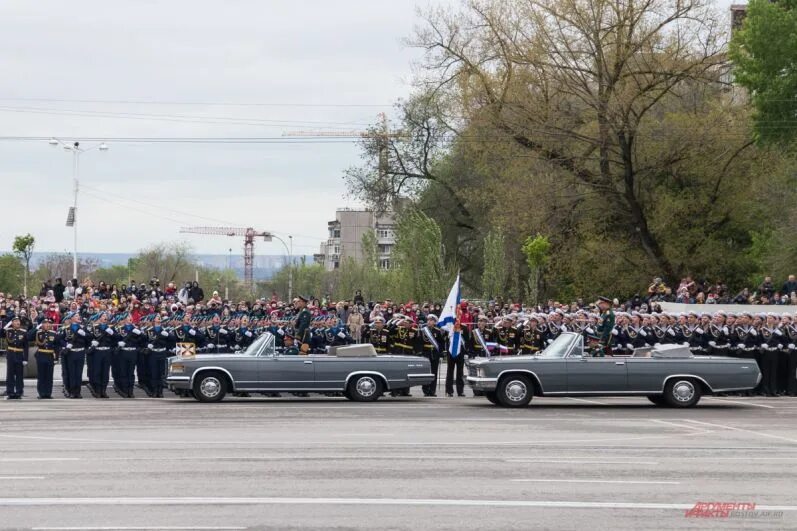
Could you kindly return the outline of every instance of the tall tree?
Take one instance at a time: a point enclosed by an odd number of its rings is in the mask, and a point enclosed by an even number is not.
[[[16,255],[10,253],[0,255],[0,292],[4,293],[9,298],[15,295],[18,295],[22,287],[22,278],[24,275],[24,267]]]
[[[392,253],[392,258],[395,265],[397,299],[435,300],[441,297],[452,276],[450,271],[446,269],[443,259],[443,253],[441,232],[437,223],[427,215],[417,210],[407,210],[399,216],[396,232],[396,243]]]
[[[755,108],[754,119],[756,138],[762,142],[791,143],[797,136],[795,121],[797,113],[797,0],[750,0],[747,6],[747,14],[741,28],[734,33],[730,48],[730,56],[734,64],[733,74],[735,81],[748,90]]]
[[[550,241],[545,237],[539,234],[534,237],[529,236],[525,241],[522,247],[522,251],[526,258],[526,262],[530,272],[530,276],[528,282],[528,294],[529,302],[536,305],[539,301],[539,294],[542,277],[542,272],[544,268],[550,261]]]
[[[24,285],[23,283],[24,294],[27,298],[28,292],[28,278],[30,274],[30,263],[35,243],[35,238],[29,233],[23,236],[19,236],[15,237],[12,247],[13,252],[22,259],[25,268],[24,271]]]
[[[506,293],[507,282],[509,270],[506,258],[505,244],[506,245],[505,237],[501,231],[490,231],[484,239],[484,268],[482,278],[482,293],[485,298],[490,299],[502,295]]]

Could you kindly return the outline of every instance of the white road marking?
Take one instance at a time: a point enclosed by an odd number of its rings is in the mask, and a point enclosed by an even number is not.
[[[45,476],[0,476],[0,480],[41,480],[45,479]]]
[[[115,526],[111,527],[33,527],[31,530],[46,531],[116,531],[159,530],[171,531],[184,530],[215,531],[227,531],[244,530],[248,528],[244,527],[234,527],[228,526],[222,527],[200,526],[192,526],[188,527],[178,526],[137,527],[126,527]]]
[[[607,403],[598,401],[585,399],[581,398],[571,397],[565,397],[571,400],[586,403],[605,406],[605,405],[609,405]]]
[[[77,461],[82,460],[82,458],[74,457],[3,457],[5,458],[0,458],[0,462],[49,462],[72,461]]]
[[[686,422],[709,426],[717,428],[722,428],[727,430],[736,431],[753,434],[761,437],[770,438],[787,441],[792,443],[797,444],[797,439],[771,434],[760,432],[758,431],[741,428],[720,424],[711,423],[689,419],[685,419]]]
[[[731,399],[716,397],[702,397],[707,400],[712,400],[718,402],[724,402],[744,405],[770,409],[778,409],[774,406],[754,403],[753,402]]]
[[[552,457],[554,458],[534,458],[512,459],[506,459],[505,462],[514,463],[567,463],[590,464],[613,464],[618,465],[623,464],[646,465],[658,465],[658,462],[648,461],[611,460],[588,459],[560,458]]]
[[[629,441],[653,439],[660,440],[664,436],[660,434],[644,436],[578,439],[518,441],[513,442],[501,441],[457,442],[442,441],[408,442],[368,442],[362,446],[378,444],[382,447],[428,447],[438,445],[444,445],[450,447],[528,447],[558,444],[588,443],[620,441],[624,442]],[[197,440],[185,441],[163,440],[109,439],[22,435],[12,435],[0,434],[0,438],[62,442],[78,442],[98,444],[146,444],[192,446],[203,445],[248,445],[266,448],[271,447],[295,447],[294,443],[287,442],[271,443],[265,443],[261,441],[228,440],[224,441],[203,441]],[[349,447],[361,441],[345,442],[334,442],[326,441],[302,441],[302,447],[314,446],[329,447],[333,446],[342,447]]]
[[[678,428],[684,430],[688,430],[688,435],[697,435],[709,433],[713,433],[713,430],[708,430],[695,426],[690,425],[686,425],[681,422],[674,422],[657,419],[649,419],[655,423]]]
[[[694,507],[694,503],[598,502],[571,500],[556,501],[552,500],[499,500],[477,499],[422,499],[400,498],[321,498],[305,497],[299,498],[283,497],[145,497],[93,497],[89,498],[0,498],[0,506],[180,506],[237,505],[318,505],[401,506],[498,507],[525,508],[568,508],[601,509],[670,510],[686,510]],[[756,510],[767,511],[797,511],[797,506],[791,505],[782,506],[756,505]]]
[[[673,485],[677,485],[682,482],[676,481],[653,481],[631,480],[606,480],[584,479],[512,479],[513,482],[532,482],[555,483],[568,483],[613,484],[650,484]]]

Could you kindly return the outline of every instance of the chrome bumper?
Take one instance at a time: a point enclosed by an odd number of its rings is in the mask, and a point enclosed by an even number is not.
[[[169,389],[190,389],[191,376],[168,376],[166,379],[166,383]]]
[[[484,391],[495,391],[497,384],[497,378],[486,378],[471,376],[467,376],[467,382],[470,387],[475,390]]]
[[[434,380],[435,376],[433,373],[417,373],[415,374],[409,374],[407,375],[410,386],[425,385],[431,384]]]

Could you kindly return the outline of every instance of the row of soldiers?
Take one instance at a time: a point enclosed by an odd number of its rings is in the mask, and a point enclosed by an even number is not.
[[[564,331],[583,334],[587,343],[602,341],[609,355],[629,355],[637,348],[659,344],[688,344],[696,355],[720,355],[755,359],[762,371],[762,383],[757,392],[770,396],[786,394],[797,397],[797,321],[790,315],[715,312],[711,314],[647,314],[618,312],[608,327],[603,316],[582,311],[571,314],[558,311],[548,314],[510,314],[493,321],[481,315],[475,325],[463,326],[463,355],[450,356],[447,333],[437,327],[437,317],[431,314],[420,325],[399,314],[388,322],[378,316],[365,331],[364,341],[373,344],[377,352],[427,356],[436,376],[441,359],[447,355],[446,394],[464,394],[463,368],[465,356],[533,354],[541,351]],[[8,359],[7,398],[13,399],[22,395],[22,369],[29,345],[37,346],[38,392],[40,398],[51,398],[54,365],[60,360],[65,397],[81,398],[82,373],[86,365],[91,396],[106,398],[111,375],[117,395],[133,398],[135,383],[150,397],[162,397],[166,360],[173,355],[177,343],[192,343],[199,353],[225,353],[245,349],[259,336],[267,332],[274,336],[277,348],[291,354],[306,352],[324,353],[327,348],[354,343],[346,327],[334,316],[312,319],[300,300],[296,320],[254,319],[241,312],[223,321],[218,315],[204,316],[186,314],[150,315],[135,325],[128,314],[112,316],[104,312],[84,323],[79,313],[69,314],[60,328],[46,320],[35,328],[28,329],[16,318],[2,332],[8,339]],[[425,395],[434,397],[437,381],[423,389]]]
[[[206,318],[182,314],[148,316],[138,324],[134,324],[128,313],[112,317],[107,313],[101,313],[86,322],[78,312],[66,315],[64,324],[59,326],[46,319],[34,328],[26,328],[17,316],[1,331],[7,342],[7,399],[20,399],[23,391],[23,374],[30,347],[36,346],[37,379],[38,398],[52,399],[54,366],[60,362],[64,397],[76,399],[81,398],[84,366],[88,377],[88,389],[94,398],[108,398],[108,388],[112,376],[114,391],[122,397],[134,398],[135,382],[148,396],[159,398],[163,396],[166,360],[175,353],[177,343],[192,344],[198,352],[222,354],[246,349],[256,338],[266,332],[271,332],[278,340],[278,348],[298,354],[298,349],[293,345],[292,326],[275,322],[250,321],[247,315],[236,316],[224,323],[218,315]]]

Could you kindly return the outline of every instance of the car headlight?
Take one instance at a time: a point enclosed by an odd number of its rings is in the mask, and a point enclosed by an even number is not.
[[[170,365],[169,372],[172,374],[180,374],[184,372],[185,370],[185,365],[177,363]]]
[[[477,367],[476,370],[476,376],[480,378],[484,378],[486,376],[486,372],[485,368],[481,367]]]

